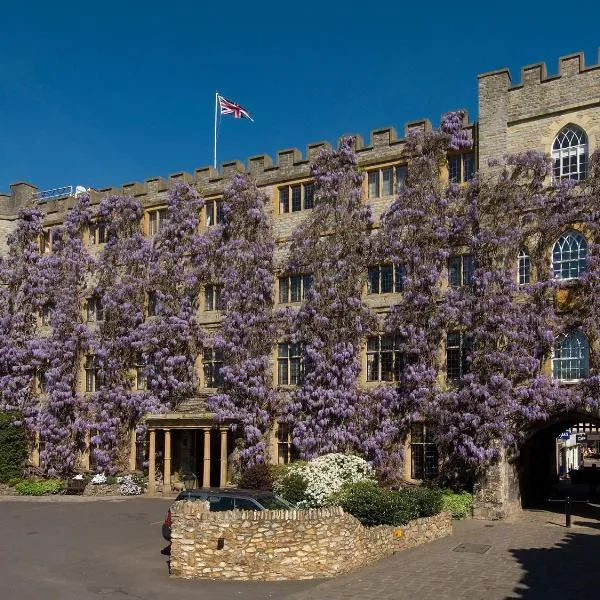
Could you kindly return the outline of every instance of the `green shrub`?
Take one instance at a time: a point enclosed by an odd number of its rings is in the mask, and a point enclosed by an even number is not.
[[[8,485],[12,487],[15,487],[18,483],[22,481],[22,477],[11,477],[8,481]]]
[[[0,483],[6,483],[12,479],[21,477],[26,460],[28,456],[28,443],[24,428],[13,424],[14,416],[6,413],[0,413]]]
[[[273,491],[273,471],[271,466],[265,463],[258,463],[242,471],[238,484],[240,488],[245,489],[266,490]]]
[[[288,470],[285,474],[279,477],[274,484],[274,490],[276,493],[287,501],[294,505],[306,500],[306,492],[308,483],[299,470]]]
[[[48,494],[55,494],[63,490],[63,481],[50,479],[48,480],[28,480],[22,481],[16,484],[15,488],[20,495],[36,496],[40,496]]]
[[[462,519],[472,516],[473,496],[471,493],[464,491],[457,493],[451,490],[444,490],[442,497],[443,510],[450,513],[454,519]]]
[[[408,490],[413,494],[417,501],[419,506],[419,516],[424,517],[433,516],[439,514],[443,509],[443,494],[441,489],[433,487],[428,487],[424,486],[406,489]]]

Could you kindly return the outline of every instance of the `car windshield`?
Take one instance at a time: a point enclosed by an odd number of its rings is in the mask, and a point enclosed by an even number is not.
[[[280,498],[274,495],[268,495],[260,496],[256,498],[259,503],[267,510],[286,510],[292,508],[291,504]]]

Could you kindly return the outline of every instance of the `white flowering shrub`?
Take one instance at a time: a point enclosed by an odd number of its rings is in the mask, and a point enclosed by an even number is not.
[[[107,481],[107,476],[102,473],[98,473],[91,479],[90,483],[96,485],[105,484]]]
[[[297,501],[298,508],[314,508],[326,505],[329,497],[338,491],[346,483],[352,483],[365,480],[375,480],[375,472],[365,459],[355,456],[336,453],[321,456],[307,463],[292,464],[286,475],[275,484],[275,491],[285,497],[285,489],[289,480],[297,480],[299,475],[306,483],[306,487],[303,491],[303,499]]]
[[[138,495],[142,493],[142,488],[141,486],[132,475],[126,475],[120,478],[120,491],[121,495]]]

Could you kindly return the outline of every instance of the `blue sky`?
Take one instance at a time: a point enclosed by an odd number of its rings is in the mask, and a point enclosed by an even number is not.
[[[463,107],[476,119],[477,74],[509,66],[515,82],[523,65],[546,60],[550,74],[556,71],[558,56],[584,50],[588,64],[596,64],[600,42],[600,3],[592,2],[570,6],[560,2],[528,3],[511,0],[487,6],[479,2],[391,2],[364,3],[315,1],[210,3],[186,1],[163,2],[127,0],[93,3],[25,1],[3,6],[0,42],[0,191],[7,192],[11,183],[25,179],[43,189],[72,184],[100,188],[201,167],[212,163],[214,90],[249,109],[256,122],[222,117],[218,163],[265,153],[275,158],[277,150],[295,146],[303,152],[308,143],[323,140],[334,142],[344,133],[359,133],[368,140],[369,130],[392,125],[402,134],[404,122],[426,117],[438,124],[441,112]]]

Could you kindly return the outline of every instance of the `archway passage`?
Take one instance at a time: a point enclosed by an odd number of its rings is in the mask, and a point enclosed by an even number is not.
[[[595,461],[589,458],[600,446],[600,415],[594,416],[587,414],[567,414],[539,427],[534,429],[521,448],[518,461],[518,476],[522,509],[549,509],[556,512],[565,510],[563,503],[550,503],[550,499],[563,499],[567,496],[577,500],[587,500],[600,503],[600,460],[595,468]]]

